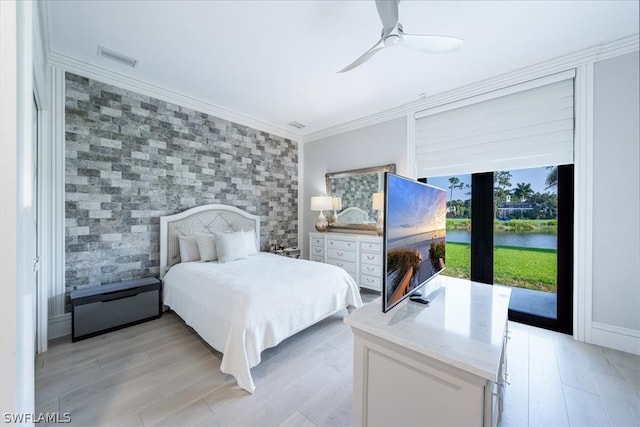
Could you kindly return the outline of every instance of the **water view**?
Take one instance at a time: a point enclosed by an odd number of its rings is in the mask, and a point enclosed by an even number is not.
[[[501,232],[495,231],[494,236],[494,245],[499,246],[507,246],[546,249],[557,249],[557,236],[554,234],[539,233]],[[448,230],[446,235],[448,242],[463,243],[469,244],[471,240],[471,235],[470,231],[460,230]]]

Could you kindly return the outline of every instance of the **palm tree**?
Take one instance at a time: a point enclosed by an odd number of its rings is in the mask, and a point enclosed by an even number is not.
[[[513,195],[519,198],[520,201],[523,202],[527,200],[529,198],[534,194],[534,192],[531,187],[530,183],[524,184],[526,183],[519,183],[515,185],[517,186],[513,191]]]
[[[508,171],[497,171],[493,173],[494,183],[494,218],[497,218],[498,210],[498,206],[500,202],[505,201],[508,194],[507,188],[511,187],[511,173]]]
[[[549,172],[545,180],[545,184],[546,184],[545,190],[557,187],[558,181],[558,167],[556,166],[550,166],[546,168],[550,171]]]
[[[449,200],[448,207],[453,211],[455,216],[456,209],[453,206],[453,190],[456,189],[462,189],[465,185],[462,181],[461,183],[458,177],[453,176],[449,178],[450,199]]]
[[[450,195],[449,202],[453,201],[452,200],[453,194],[453,190],[457,188],[462,188],[462,186],[458,177],[453,176],[448,179],[450,184],[449,187],[450,191]]]

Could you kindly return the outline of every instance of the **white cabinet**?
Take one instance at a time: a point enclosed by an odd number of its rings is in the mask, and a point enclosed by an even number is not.
[[[380,299],[352,312],[344,321],[351,326],[354,335],[354,364],[353,425],[417,425],[496,426],[499,420],[505,384],[507,317],[510,289],[471,282],[467,280],[438,276],[429,286],[430,304],[424,305],[405,300],[388,312],[383,314]]]
[[[328,233],[310,233],[310,260],[339,266],[349,273],[360,286],[381,292],[382,285],[383,267],[382,238],[377,236],[362,235],[330,232]]]
[[[326,259],[325,255],[326,251],[325,244],[325,233],[310,233],[310,260],[317,262],[322,262],[324,263]]]

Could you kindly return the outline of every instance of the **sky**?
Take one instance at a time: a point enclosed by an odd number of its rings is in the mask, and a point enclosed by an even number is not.
[[[556,188],[546,189],[545,180],[549,171],[545,166],[540,168],[535,168],[515,170],[510,171],[512,176],[511,179],[512,188],[515,188],[517,183],[530,183],[534,192],[544,193],[545,192],[556,193]],[[428,183],[437,187],[447,190],[447,201],[449,198],[450,191],[449,188],[450,184],[448,180],[449,176],[444,177],[428,178]],[[463,200],[470,199],[470,195],[465,194],[470,189],[455,189],[453,192],[453,200]],[[456,175],[462,182],[471,185],[471,175]]]
[[[408,235],[444,229],[446,225],[446,207],[447,193],[419,183],[415,181],[390,175],[388,190],[388,205],[386,213],[390,239]]]

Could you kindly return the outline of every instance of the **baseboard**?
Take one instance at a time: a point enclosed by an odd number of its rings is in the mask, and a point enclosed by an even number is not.
[[[66,336],[71,335],[72,330],[71,323],[71,313],[66,313],[66,314],[49,319],[48,324],[48,338],[49,340]]]
[[[640,331],[606,324],[597,322],[592,322],[591,337],[591,342],[594,344],[623,351],[635,354],[640,356]]]

